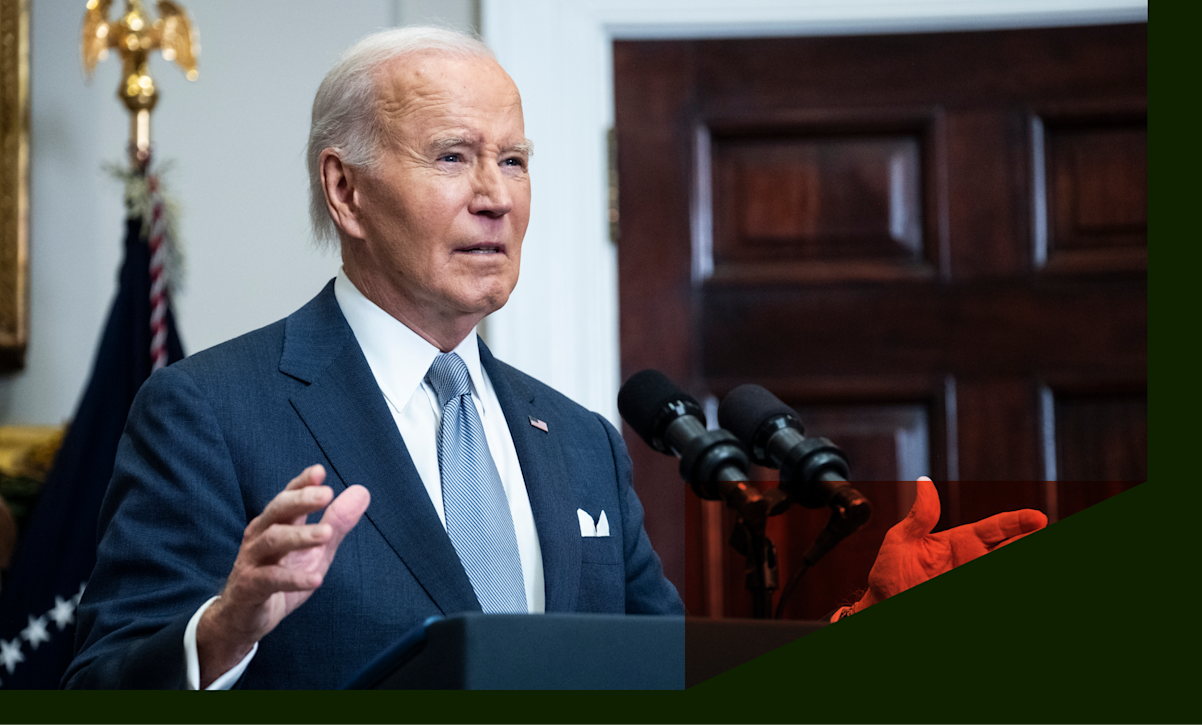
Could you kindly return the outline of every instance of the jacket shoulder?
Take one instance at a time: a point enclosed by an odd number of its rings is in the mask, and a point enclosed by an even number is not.
[[[173,365],[199,381],[210,380],[215,382],[234,376],[282,372],[306,379],[325,365],[343,349],[350,331],[334,297],[332,280],[319,294],[295,312],[285,318],[194,354]]]
[[[193,354],[170,366],[199,380],[216,375],[227,375],[247,369],[262,370],[267,365],[272,371],[278,367],[283,348],[286,318]]]

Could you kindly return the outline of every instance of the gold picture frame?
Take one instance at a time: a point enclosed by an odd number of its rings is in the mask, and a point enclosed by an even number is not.
[[[0,373],[23,369],[28,333],[28,208],[29,134],[29,0],[0,0]]]

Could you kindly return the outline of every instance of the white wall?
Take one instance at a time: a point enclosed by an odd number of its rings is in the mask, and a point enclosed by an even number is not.
[[[478,5],[472,0],[432,3],[427,0],[278,0],[269,1],[191,0],[184,3],[198,27],[202,46],[199,81],[187,83],[178,67],[155,56],[151,68],[162,95],[153,119],[153,138],[157,159],[175,161],[167,180],[184,207],[180,230],[188,261],[184,286],[174,302],[185,351],[195,352],[283,317],[310,299],[337,270],[337,257],[312,250],[307,223],[307,190],[303,156],[313,92],[338,54],[366,33],[401,22],[441,21],[462,27],[473,24]],[[0,424],[58,424],[71,417],[91,367],[94,351],[113,295],[122,253],[123,219],[122,188],[101,171],[103,161],[124,162],[128,115],[115,96],[121,64],[114,53],[99,65],[92,83],[86,85],[80,63],[80,31],[84,10],[83,1],[31,0],[31,36],[30,341],[24,371],[0,377]]]

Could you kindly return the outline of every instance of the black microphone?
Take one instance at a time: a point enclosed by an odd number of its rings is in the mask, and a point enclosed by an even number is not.
[[[737,387],[728,394],[719,407],[719,423],[748,446],[753,462],[781,470],[780,487],[788,493],[790,500],[809,508],[831,507],[835,515],[830,523],[846,535],[864,525],[871,513],[871,502],[848,484],[849,468],[843,452],[826,438],[804,437],[804,428],[795,411],[762,386],[748,384]]]
[[[736,437],[724,430],[708,430],[701,407],[696,400],[680,389],[662,373],[656,370],[644,370],[631,376],[619,391],[618,406],[621,416],[647,444],[657,451],[680,457],[680,474],[699,497],[709,500],[723,500],[740,514],[749,525],[763,527],[771,504],[753,487],[747,486],[749,461],[746,453]]]

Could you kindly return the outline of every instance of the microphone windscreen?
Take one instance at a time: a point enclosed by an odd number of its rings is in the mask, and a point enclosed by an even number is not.
[[[720,404],[718,414],[720,427],[730,432],[747,445],[752,446],[758,430],[763,423],[778,416],[785,415],[798,419],[796,412],[777,398],[774,394],[761,386],[752,384],[744,384],[731,391]]]
[[[649,369],[633,374],[622,386],[618,395],[618,407],[621,416],[642,439],[654,448],[661,451],[662,447],[653,441],[664,433],[655,429],[657,424],[667,419],[662,414],[666,406],[676,401],[683,401],[689,404],[699,412],[700,408],[695,399],[685,393],[664,374],[656,370]]]

